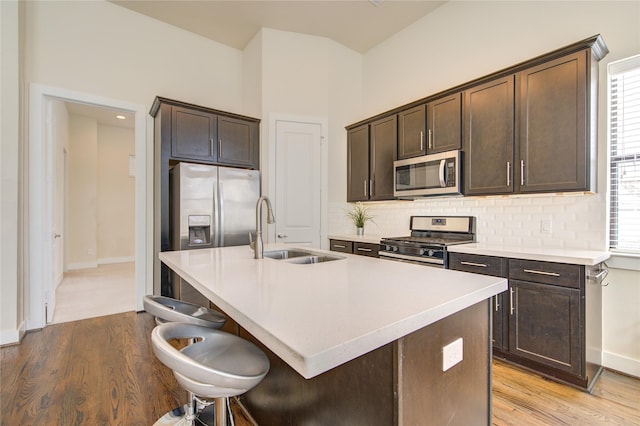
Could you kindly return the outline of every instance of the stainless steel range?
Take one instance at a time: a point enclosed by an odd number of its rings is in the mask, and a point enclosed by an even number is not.
[[[448,268],[448,259],[447,246],[475,242],[475,217],[465,216],[411,216],[410,223],[411,235],[403,237],[383,238],[380,244],[379,257],[388,259]]]

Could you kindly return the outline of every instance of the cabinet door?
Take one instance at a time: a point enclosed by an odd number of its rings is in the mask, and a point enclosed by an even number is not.
[[[396,152],[397,148],[397,117],[394,115],[376,121],[371,124],[370,157],[370,173],[369,196],[369,200],[389,200],[394,198],[393,193],[394,174],[393,163],[397,156]]]
[[[214,162],[216,159],[216,144],[215,144],[217,129],[217,116],[206,112],[174,106],[172,109],[172,129],[171,152],[172,157],[180,159],[190,159],[209,162]]]
[[[516,183],[519,187],[520,192],[589,190],[589,152],[588,129],[586,52],[582,51],[538,66],[518,73],[520,118],[519,158]]]
[[[509,76],[467,90],[464,94],[464,178],[465,182],[464,195],[500,194],[513,192],[513,186],[514,102],[514,76]]]
[[[510,280],[509,348],[509,352],[545,365],[577,375],[582,374],[582,337],[584,329],[580,313],[580,290],[569,288],[523,281]]]
[[[218,162],[226,164],[258,168],[258,160],[257,123],[222,116],[218,116]]]
[[[427,154],[460,149],[462,133],[461,124],[461,94],[458,93],[451,96],[436,100],[427,104],[427,120],[428,124],[427,129]]]
[[[366,124],[348,131],[348,166],[347,201],[351,202],[356,201],[365,201],[369,199],[369,126]]]
[[[424,105],[421,105],[402,112],[398,113],[398,159],[402,159],[425,155],[425,131],[426,109]]]

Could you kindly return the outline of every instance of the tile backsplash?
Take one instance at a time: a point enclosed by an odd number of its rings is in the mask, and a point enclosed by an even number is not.
[[[522,196],[428,198],[411,201],[397,201],[364,203],[374,217],[374,223],[369,222],[365,228],[365,233],[390,237],[408,235],[410,215],[461,215],[475,216],[477,220],[477,242],[499,245],[594,250],[605,250],[607,242],[606,211],[606,198],[604,194],[580,194],[543,194]],[[355,228],[346,213],[352,204],[345,203],[333,203],[329,205],[328,234],[355,234]]]

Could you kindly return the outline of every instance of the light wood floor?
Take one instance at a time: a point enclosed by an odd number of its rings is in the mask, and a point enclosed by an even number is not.
[[[127,313],[51,325],[40,331],[27,333],[21,345],[0,348],[0,425],[151,425],[166,412],[185,401],[185,392],[177,384],[170,370],[155,359],[150,348],[149,335],[155,324],[152,317],[146,313]],[[496,361],[493,372],[493,425],[640,425],[640,380],[606,370],[597,382],[591,395]],[[236,426],[252,425],[236,407]]]
[[[56,290],[56,304],[52,323],[60,323],[131,311],[135,310],[135,262],[100,265],[96,268],[84,269],[66,272],[62,281]]]

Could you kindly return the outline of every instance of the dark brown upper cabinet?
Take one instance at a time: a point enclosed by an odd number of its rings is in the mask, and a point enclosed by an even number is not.
[[[427,103],[427,154],[435,153],[460,149],[462,136],[461,125],[461,93],[455,93],[455,94]]]
[[[369,125],[366,124],[348,131],[348,164],[347,201],[351,202],[358,201],[369,201]]]
[[[425,105],[420,105],[413,108],[403,111],[398,114],[398,159],[403,159],[415,157],[425,154],[426,150],[426,133],[425,129],[426,117],[426,110]]]
[[[258,123],[229,117],[219,116],[217,125],[218,129],[217,154],[219,163],[224,164],[257,168],[259,163],[257,138],[258,130]]]
[[[589,38],[438,93],[347,126],[348,130],[387,119],[392,116],[397,117],[398,125],[397,158],[401,159],[463,148],[463,195],[494,195],[498,194],[595,191],[596,166],[598,62],[608,54],[608,50],[600,34]],[[359,184],[364,189],[364,181]]]
[[[590,144],[588,108],[589,96],[589,79],[587,65],[588,51],[582,51],[528,69],[517,74],[516,79],[519,110],[519,162],[517,168],[516,191],[521,192],[549,192],[590,190],[591,164],[589,160]]]
[[[177,106],[172,108],[171,126],[172,130],[171,143],[171,156],[178,159],[198,160],[208,162],[212,162],[216,160],[216,146],[215,141],[217,133],[217,116],[213,114],[202,111]]]
[[[513,192],[514,124],[514,76],[508,76],[466,90],[464,94],[464,160],[463,164],[465,184],[464,189],[465,195],[488,194],[500,194]]]
[[[348,178],[347,201],[362,201],[385,200],[393,199],[393,162],[396,158],[397,142],[397,117],[393,115],[375,121],[370,124],[365,124],[348,130]]]
[[[386,200],[393,199],[393,188],[394,174],[393,163],[397,158],[397,117],[395,115],[375,121],[371,125],[371,146],[370,144],[371,154],[369,196],[369,200]]]

